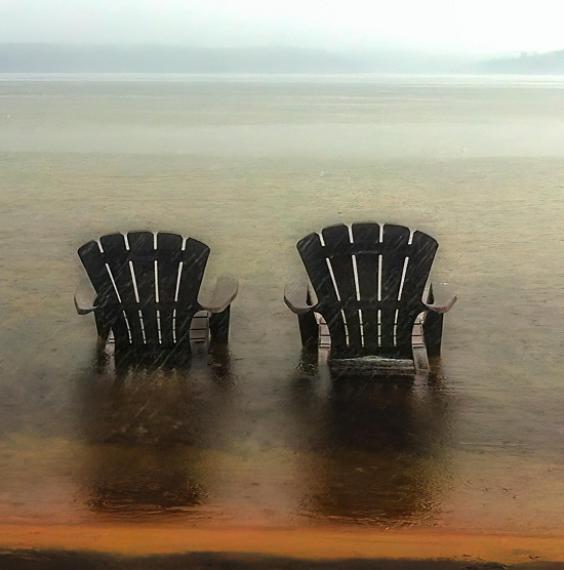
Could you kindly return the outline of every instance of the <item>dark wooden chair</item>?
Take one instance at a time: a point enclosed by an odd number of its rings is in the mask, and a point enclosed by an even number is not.
[[[227,343],[229,334],[230,306],[237,294],[238,284],[234,277],[220,276],[210,300],[202,303],[199,298],[201,284],[210,250],[208,246],[192,238],[186,239],[177,234],[140,231],[126,234],[117,233],[103,236],[98,240],[90,241],[79,248],[78,254],[94,289],[86,284],[79,286],[75,295],[75,304],[78,314],[94,313],[98,334],[101,342],[105,345],[109,337],[113,337],[116,352],[139,353],[149,356],[171,352],[187,356],[191,351],[191,342],[207,342],[209,337],[216,343]]]
[[[325,228],[319,233],[311,233],[298,242],[297,247],[310,280],[286,286],[285,303],[298,317],[303,346],[312,348],[330,344],[329,363],[333,369],[356,373],[372,373],[390,369],[395,373],[401,370],[411,372],[429,369],[428,356],[440,356],[444,314],[450,310],[456,301],[456,296],[444,305],[434,305],[432,286],[427,282],[438,246],[437,241],[427,234],[397,225],[369,223],[356,223],[351,226],[337,225]]]

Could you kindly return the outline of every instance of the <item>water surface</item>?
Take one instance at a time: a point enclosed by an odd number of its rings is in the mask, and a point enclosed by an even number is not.
[[[3,77],[0,83],[0,191],[1,195],[0,312],[2,318],[0,360],[0,518],[7,523],[136,523],[286,527],[333,525],[432,528],[495,532],[561,533],[564,504],[564,394],[562,387],[564,332],[564,159],[564,82],[554,79],[337,77],[195,77],[108,77]],[[405,382],[334,381],[324,365],[301,355],[297,324],[282,302],[283,282],[303,274],[294,244],[304,234],[330,224],[362,220],[399,223],[431,233],[441,243],[432,280],[446,284],[461,299],[447,319],[443,358],[431,378]],[[242,286],[232,314],[232,341],[227,352],[196,355],[189,369],[116,372],[96,352],[93,321],[75,314],[71,296],[82,273],[75,251],[82,243],[105,233],[138,229],[174,231],[198,238],[213,248],[204,284],[209,288],[218,272],[236,273]]]

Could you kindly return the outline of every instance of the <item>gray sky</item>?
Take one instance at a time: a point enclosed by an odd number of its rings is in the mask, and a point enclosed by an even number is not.
[[[564,0],[301,0],[8,0],[0,0],[0,42],[26,42],[128,44],[148,43],[214,47],[291,46],[343,50],[388,48],[463,54],[487,54],[564,49]]]

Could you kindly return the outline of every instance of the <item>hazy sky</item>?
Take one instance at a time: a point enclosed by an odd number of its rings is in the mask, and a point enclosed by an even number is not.
[[[432,52],[491,53],[564,49],[564,0],[324,0],[28,0],[0,0],[0,42],[96,43],[152,43],[215,47],[234,46],[296,46],[339,50],[348,49],[396,48]]]

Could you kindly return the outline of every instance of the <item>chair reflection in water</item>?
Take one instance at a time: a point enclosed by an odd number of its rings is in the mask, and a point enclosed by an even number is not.
[[[231,363],[228,348],[223,345],[211,346],[208,359],[196,358],[183,364],[131,361],[115,367],[108,365],[112,360],[108,352],[93,348],[92,361],[78,380],[81,408],[77,416],[79,431],[84,442],[82,468],[77,471],[79,487],[84,490],[83,505],[95,516],[141,520],[148,517],[195,516],[208,508],[210,486],[215,470],[208,465],[209,450],[223,445],[233,423]]]
[[[78,314],[94,313],[100,344],[105,347],[109,340],[115,345],[116,362],[125,358],[141,358],[147,361],[162,362],[173,360],[187,360],[190,356],[192,343],[206,343],[210,340],[216,343],[227,343],[229,334],[230,306],[237,294],[238,283],[232,276],[219,277],[214,292],[208,300],[201,301],[199,294],[210,249],[198,240],[171,233],[139,231],[125,234],[117,233],[103,236],[98,240],[90,241],[79,248],[78,254],[94,288],[80,285],[75,295],[75,304]]]
[[[435,305],[432,286],[428,282],[438,244],[436,240],[425,233],[397,225],[369,223],[356,223],[351,226],[337,225],[325,228],[319,233],[311,233],[298,242],[297,247],[310,280],[292,284],[286,287],[285,303],[298,317],[302,343],[307,349],[330,348],[329,363],[332,370],[344,374],[411,373],[429,370],[429,357],[439,356],[441,351],[444,314],[450,310],[456,301],[454,296],[444,305]]]
[[[289,420],[299,450],[300,498],[301,513],[308,518],[322,522],[327,520],[350,521],[369,526],[407,526],[436,520],[441,514],[441,509],[453,476],[450,457],[456,414],[448,388],[443,379],[439,360],[433,361],[425,381],[406,381],[407,376],[388,374],[385,382],[375,382],[370,375],[342,375],[337,378],[310,352],[304,352],[290,384],[288,409],[292,414]]]

